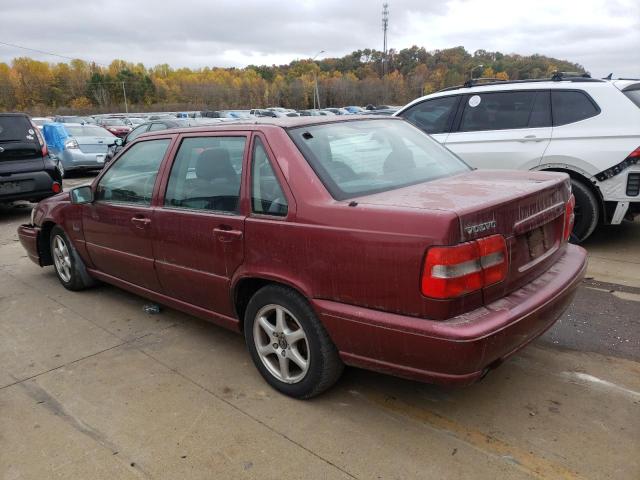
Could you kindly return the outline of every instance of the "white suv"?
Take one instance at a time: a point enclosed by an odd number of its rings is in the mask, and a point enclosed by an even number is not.
[[[618,224],[626,217],[631,218],[640,211],[640,80],[604,80],[556,75],[553,79],[465,84],[416,99],[395,113],[421,128],[458,155],[473,167],[558,171],[570,174],[576,202],[574,241],[584,241],[599,223]]]

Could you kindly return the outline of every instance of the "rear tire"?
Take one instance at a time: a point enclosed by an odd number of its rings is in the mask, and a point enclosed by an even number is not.
[[[591,189],[581,181],[575,179],[571,179],[572,190],[576,201],[575,208],[575,216],[574,227],[572,233],[572,239],[573,243],[580,243],[587,239],[594,231],[599,221],[599,210],[597,198]]]
[[[76,291],[92,287],[96,285],[97,281],[90,276],[87,271],[84,263],[62,228],[58,226],[54,226],[51,231],[50,238],[50,250],[57,276],[63,286],[69,290]]]
[[[306,399],[318,395],[331,387],[339,379],[344,367],[335,346],[306,299],[292,289],[279,285],[267,285],[254,294],[246,308],[244,327],[245,339],[255,365],[263,377],[273,388],[286,395],[300,399]]]

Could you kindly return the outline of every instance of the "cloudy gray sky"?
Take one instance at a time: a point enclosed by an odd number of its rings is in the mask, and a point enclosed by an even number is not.
[[[54,3],[49,0],[0,0],[0,41],[104,63],[119,58],[151,66],[162,63],[190,67],[285,63],[297,58],[312,58],[320,49],[327,52],[321,56],[341,56],[354,50],[365,48],[382,48],[380,17],[382,1],[360,0],[69,0]],[[399,49],[416,44],[431,50],[463,45],[470,52],[481,49],[524,54],[538,53],[580,63],[595,76],[607,75],[640,77],[640,0],[390,0],[389,47]],[[0,61],[8,61],[17,56],[25,55],[48,61],[64,60],[0,44]]]

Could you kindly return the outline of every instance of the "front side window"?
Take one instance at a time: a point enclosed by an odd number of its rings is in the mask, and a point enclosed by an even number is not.
[[[254,149],[252,159],[251,173],[252,179],[251,195],[252,211],[255,213],[280,216],[286,216],[288,209],[288,203],[276,176],[266,151],[261,141],[258,137],[254,144]]]
[[[467,171],[469,167],[452,153],[420,130],[405,121],[393,119],[349,121],[301,127],[289,130],[292,139],[333,197],[339,200],[408,186]]]
[[[150,132],[155,131],[165,130],[168,128],[166,124],[162,123],[152,123],[149,129]]]
[[[553,119],[554,126],[558,126],[576,122],[589,118],[598,114],[599,110],[584,92],[576,91],[565,91],[559,90],[551,92]]]
[[[170,138],[141,142],[130,147],[109,169],[100,180],[96,192],[96,200],[114,203],[126,203],[150,206],[155,181],[160,166],[170,142]]]
[[[462,132],[527,128],[537,91],[512,91],[510,92],[480,93],[469,95],[465,102],[460,128]]]
[[[137,138],[139,136],[147,131],[149,127],[149,125],[140,125],[132,130],[127,136],[127,142],[131,142]]]
[[[246,137],[240,136],[216,137],[201,137],[185,138],[181,144],[172,167],[164,203],[168,207],[236,213],[238,211],[243,161]]]
[[[448,131],[450,122],[459,102],[459,96],[448,96],[425,101],[410,108],[400,115],[429,134],[433,134],[444,133]]]

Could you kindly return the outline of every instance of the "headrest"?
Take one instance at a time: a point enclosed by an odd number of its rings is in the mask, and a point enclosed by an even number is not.
[[[196,163],[195,171],[197,178],[209,180],[220,179],[237,179],[237,174],[231,163],[229,154],[227,150],[223,148],[211,148],[203,151],[199,156]]]

